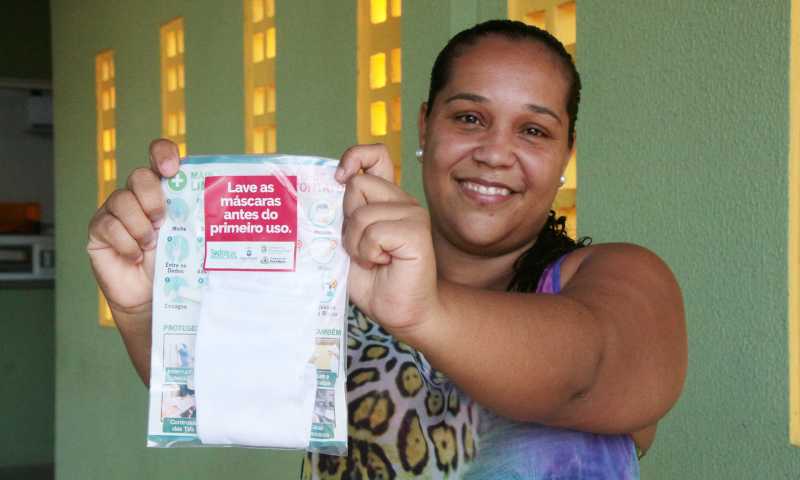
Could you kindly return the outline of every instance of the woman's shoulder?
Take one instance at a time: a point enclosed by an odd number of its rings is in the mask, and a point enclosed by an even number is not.
[[[571,281],[579,270],[584,271],[589,270],[586,266],[599,267],[590,269],[596,274],[611,273],[616,270],[649,273],[674,280],[671,270],[659,256],[645,247],[631,243],[619,242],[615,243],[607,243],[593,244],[572,251],[560,259],[559,269],[561,286],[562,288]]]

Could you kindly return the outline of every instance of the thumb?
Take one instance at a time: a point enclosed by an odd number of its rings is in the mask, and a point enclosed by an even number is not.
[[[149,147],[149,156],[151,169],[161,177],[172,177],[177,174],[180,167],[179,150],[177,145],[170,140],[161,138],[153,141]]]

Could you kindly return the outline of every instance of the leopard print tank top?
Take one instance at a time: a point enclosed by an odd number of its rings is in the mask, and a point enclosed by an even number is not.
[[[599,435],[508,420],[480,407],[439,371],[433,369],[421,353],[399,341],[351,305],[348,312],[348,335],[347,378],[349,449],[348,456],[340,457],[308,452],[304,457],[301,478],[305,480],[440,479],[488,480],[493,479],[613,479],[634,480],[640,478],[634,443],[628,435]],[[558,293],[560,289],[560,266],[562,258],[546,269],[539,282],[537,293]]]

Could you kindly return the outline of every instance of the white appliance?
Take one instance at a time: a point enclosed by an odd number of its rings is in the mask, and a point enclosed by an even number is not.
[[[54,240],[52,236],[36,235],[0,235],[0,281],[16,281],[49,280],[54,279],[55,267],[55,259]]]

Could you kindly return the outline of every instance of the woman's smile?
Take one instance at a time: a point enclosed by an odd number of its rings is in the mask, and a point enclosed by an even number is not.
[[[485,180],[478,178],[468,178],[457,180],[461,193],[469,199],[481,204],[496,204],[503,203],[511,199],[514,192],[506,185],[499,183]]]

